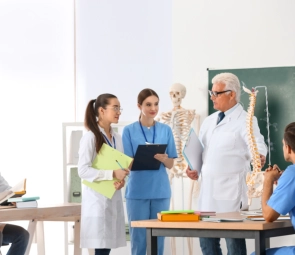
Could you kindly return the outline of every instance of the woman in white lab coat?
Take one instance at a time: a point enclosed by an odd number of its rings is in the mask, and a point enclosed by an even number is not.
[[[28,231],[21,227],[16,225],[8,224],[4,224],[0,223],[0,233],[1,231],[3,236],[2,240],[2,244],[11,244],[11,245],[7,253],[7,255],[24,255],[29,241],[29,235]],[[4,191],[8,190],[11,188],[7,182],[0,173],[0,193]]]
[[[123,153],[123,148],[121,136],[115,132],[111,127],[111,123],[118,123],[119,117],[121,113],[120,103],[116,96],[109,94],[102,94],[95,99],[90,101],[86,109],[84,125],[88,131],[83,136],[80,142],[79,155],[78,172],[80,177],[88,182],[118,179],[118,181],[114,183],[116,191],[111,200],[101,194],[86,186],[84,186],[82,194],[81,229],[81,247],[95,249],[95,255],[108,255],[111,249],[126,246],[125,225],[125,221],[121,191],[120,190],[125,184],[124,178],[129,174],[129,170],[125,169],[110,170],[96,169],[92,168],[92,163],[104,142]]]

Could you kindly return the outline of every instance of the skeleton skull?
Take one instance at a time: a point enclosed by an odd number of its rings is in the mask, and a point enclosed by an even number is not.
[[[186,87],[183,85],[179,83],[174,83],[170,88],[170,92],[169,90],[171,100],[173,104],[174,107],[179,107],[181,103],[183,98],[185,97],[186,93]]]

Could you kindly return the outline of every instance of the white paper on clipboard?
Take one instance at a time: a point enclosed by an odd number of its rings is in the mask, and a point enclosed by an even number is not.
[[[188,138],[184,146],[183,152],[183,156],[184,156],[191,170],[197,170],[200,175],[200,173],[202,165],[202,157],[203,147],[198,137],[194,131],[192,127],[191,129]]]

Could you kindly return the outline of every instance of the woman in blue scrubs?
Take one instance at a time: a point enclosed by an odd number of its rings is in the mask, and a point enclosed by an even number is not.
[[[140,111],[140,115],[139,120],[125,127],[122,136],[124,149],[124,153],[129,156],[134,158],[138,145],[151,144],[167,144],[166,154],[156,154],[154,157],[162,163],[159,170],[149,170],[131,171],[129,177],[125,195],[130,232],[132,255],[146,255],[146,230],[143,228],[132,228],[129,222],[137,220],[156,219],[159,211],[169,210],[171,192],[170,185],[166,168],[171,169],[174,163],[174,158],[177,158],[177,154],[174,140],[171,128],[167,125],[154,120],[158,113],[159,109],[159,98],[156,92],[151,89],[143,89],[138,96],[138,107]],[[164,248],[164,237],[158,237],[158,255],[162,255]]]

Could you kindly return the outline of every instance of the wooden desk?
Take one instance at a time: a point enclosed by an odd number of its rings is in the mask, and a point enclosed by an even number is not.
[[[74,255],[81,255],[80,242],[80,226],[81,206],[80,204],[70,203],[57,205],[47,206],[41,206],[37,208],[18,208],[4,209],[0,210],[0,218],[1,222],[13,221],[30,220],[28,230],[30,234],[30,238],[28,246],[25,255],[29,255],[31,245],[35,231],[37,226],[37,235],[38,255],[45,255],[44,245],[44,241],[43,224],[37,225],[37,222],[42,223],[45,221],[71,221],[75,222],[74,235]]]
[[[137,227],[146,228],[147,234],[147,255],[157,255],[157,236],[176,237],[200,237],[223,238],[236,238],[255,239],[255,254],[265,254],[265,249],[269,247],[269,238],[272,237],[295,234],[295,232],[290,220],[282,220],[269,223],[262,221],[256,221],[246,220],[243,222],[222,222],[218,223],[210,222],[162,222],[158,220],[144,220],[140,221],[131,221],[131,227]],[[223,217],[236,218],[241,217],[238,212],[236,213],[217,214],[216,217]]]

